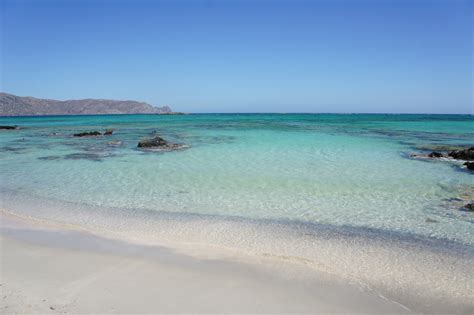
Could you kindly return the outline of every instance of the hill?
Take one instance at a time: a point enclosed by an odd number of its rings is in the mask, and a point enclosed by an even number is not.
[[[98,99],[67,100],[63,101],[58,100],[34,98],[35,97],[22,97],[6,93],[0,93],[0,116],[40,115],[76,115],[99,114],[169,114],[173,112],[168,106],[160,107],[155,107],[147,103],[127,100],[125,101],[120,100]]]

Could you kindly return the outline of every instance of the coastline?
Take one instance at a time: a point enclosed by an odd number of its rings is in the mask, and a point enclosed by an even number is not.
[[[445,296],[441,298],[430,288],[425,287],[426,295],[420,295],[417,288],[404,292],[398,288],[368,285],[356,278],[349,279],[343,270],[338,274],[324,268],[324,264],[299,258],[269,254],[258,255],[220,246],[213,246],[199,242],[163,246],[137,242],[137,239],[111,238],[71,225],[64,225],[53,222],[37,221],[8,214],[3,210],[0,214],[2,254],[2,292],[4,297],[1,308],[8,312],[36,312],[55,311],[80,313],[85,312],[157,312],[247,312],[398,313],[422,312],[433,313],[470,313],[474,308],[469,302],[469,291],[463,296]],[[442,264],[451,263],[446,256],[422,253],[428,259],[438,259]],[[378,261],[380,255],[388,254],[366,248],[373,260]],[[401,258],[390,269],[397,265],[402,269],[408,266]],[[407,279],[414,276],[409,271],[404,270]],[[439,275],[433,274],[433,280],[439,283]],[[65,276],[73,269],[74,277]],[[130,279],[134,280],[135,286],[129,287]],[[414,269],[426,267],[418,264]],[[411,248],[416,252],[422,248]]]

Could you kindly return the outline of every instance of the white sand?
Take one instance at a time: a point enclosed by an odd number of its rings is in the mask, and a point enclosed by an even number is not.
[[[1,215],[1,300],[0,305],[1,313],[69,313],[150,312],[154,313],[181,312],[240,312],[253,313],[257,312],[356,313],[407,313],[408,309],[373,292],[368,292],[305,266],[268,259],[250,259],[241,255],[209,249],[198,249],[199,255],[187,255],[165,247],[135,245],[99,237],[90,234],[54,226],[47,226],[21,221]]]

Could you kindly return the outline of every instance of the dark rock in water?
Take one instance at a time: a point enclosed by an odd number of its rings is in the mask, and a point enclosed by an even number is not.
[[[474,162],[467,162],[462,165],[466,166],[466,168],[472,171],[474,171]]]
[[[138,146],[138,147],[143,148],[163,147],[165,147],[169,145],[168,141],[167,141],[162,138],[158,136],[155,137],[151,139],[147,139],[139,141]]]
[[[423,159],[440,158],[445,157],[446,156],[441,153],[437,152],[432,152],[428,154],[424,153],[413,153],[409,155],[412,158]]]
[[[433,158],[439,158],[443,157],[443,154],[438,152],[433,151],[433,153],[432,151],[429,155],[428,153],[428,157]]]
[[[0,125],[0,130],[12,130],[19,129],[19,127],[15,125],[15,126],[4,125]]]
[[[426,218],[425,222],[428,223],[439,223],[439,221],[429,218]]]
[[[469,147],[471,148],[460,150],[454,150],[450,152],[449,152],[448,156],[449,156],[455,159],[466,160],[474,160],[474,147]]]
[[[106,129],[106,132],[105,130],[104,135],[112,135],[114,130],[112,129]]]
[[[474,211],[474,202],[470,203],[469,203],[463,206],[465,207],[462,207],[468,211]]]
[[[171,143],[158,136],[156,136],[156,137],[139,141],[138,146],[139,148],[150,149],[154,149],[169,150],[178,149],[183,147],[183,145],[179,144]]]
[[[158,136],[155,137],[151,139],[147,139],[140,141],[139,140],[138,147],[146,148],[151,147],[160,147],[167,146],[168,144],[168,142],[162,138]]]
[[[90,132],[85,132],[77,133],[72,136],[76,137],[81,137],[94,136],[98,136],[103,135],[98,131],[94,131]]]

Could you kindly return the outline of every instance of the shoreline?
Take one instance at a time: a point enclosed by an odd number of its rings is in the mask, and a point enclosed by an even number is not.
[[[257,310],[272,312],[283,310],[290,312],[353,312],[358,309],[362,313],[398,313],[402,312],[455,313],[469,313],[474,309],[474,305],[469,303],[469,291],[464,292],[468,296],[441,296],[427,287],[425,282],[418,286],[430,293],[422,296],[415,287],[406,292],[390,283],[367,283],[363,277],[349,277],[342,269],[340,273],[326,269],[327,261],[318,261],[284,255],[265,253],[258,255],[229,247],[214,246],[200,242],[162,245],[138,242],[132,238],[127,241],[121,233],[121,239],[107,235],[101,235],[74,225],[61,225],[55,222],[35,221],[27,218],[13,217],[2,211],[0,215],[2,242],[2,248],[10,252],[21,252],[23,247],[30,247],[34,252],[53,251],[53,256],[60,261],[65,252],[69,254],[79,251],[78,257],[87,261],[90,255],[98,255],[105,260],[128,259],[135,261],[143,259],[157,262],[170,260],[186,265],[180,272],[187,273],[210,261],[216,261],[225,266],[226,273],[236,264],[242,273],[239,277],[249,280],[247,273],[252,270],[261,276],[266,275],[271,277],[263,282],[253,283],[252,286],[260,286],[266,283],[283,279],[288,282],[280,288],[286,292],[281,296],[288,296],[291,288],[309,285],[308,292],[300,292],[302,301],[282,305],[275,301],[260,309],[261,304],[249,300],[242,312],[253,312]],[[388,254],[372,252],[375,248],[359,248],[361,255],[368,255],[368,259],[378,260],[377,256]],[[193,311],[200,310],[207,312],[212,310],[203,308],[211,302],[207,301],[201,305],[193,305],[188,309],[176,309],[176,311]],[[339,304],[338,292],[347,291],[351,305]],[[445,264],[452,263],[436,251],[425,258],[440,260]],[[314,296],[311,292],[315,292],[321,296],[322,301],[332,301],[331,303],[313,304]],[[222,301],[219,311],[236,311],[225,307],[232,305],[233,301]],[[402,259],[395,264],[401,264],[402,275],[407,264]],[[11,275],[12,270],[2,265],[4,275]],[[367,304],[360,305],[354,301],[367,299]],[[223,277],[230,277],[229,282],[233,282],[233,271]],[[238,296],[248,294],[247,289],[237,292]],[[407,269],[405,275],[409,279],[414,276]],[[69,262],[64,265],[70,268],[79,268]],[[16,282],[26,281],[17,274]],[[436,274],[432,274],[435,283],[440,281]],[[88,310],[77,308],[69,311],[79,312]],[[55,273],[51,279],[62,281]],[[410,251],[425,250],[414,246]],[[251,296],[258,296],[261,290],[257,290]],[[165,269],[160,276],[170,275]],[[134,274],[128,274],[125,278],[135,278]],[[35,270],[35,266],[28,265],[27,269]],[[2,287],[2,291],[8,290],[8,284]],[[163,306],[153,304],[154,310]],[[93,303],[86,302],[93,307],[99,307]],[[206,283],[208,278],[204,277],[201,282]],[[216,286],[209,290],[217,290],[220,284]],[[396,277],[397,272],[387,278]],[[410,267],[425,268],[421,265]],[[122,310],[127,311],[127,303]],[[353,246],[357,247],[357,241],[354,241]],[[162,309],[167,312],[174,309]],[[383,265],[388,262],[377,262]],[[278,304],[279,308],[271,309]],[[413,282],[417,279],[412,279],[408,283]],[[327,293],[328,284],[331,288]],[[106,313],[110,310],[101,309]],[[354,261],[356,265],[362,262]],[[389,266],[388,271],[395,266]],[[470,270],[464,270],[469,275]],[[136,310],[131,307],[128,311]],[[412,262],[419,263],[417,259]],[[41,281],[37,285],[42,286]]]
[[[363,290],[356,285],[347,283],[303,265],[296,265],[268,258],[252,261],[240,255],[213,249],[199,249],[199,257],[165,247],[133,244],[105,238],[85,232],[52,225],[47,226],[15,219],[2,214],[1,244],[2,256],[1,290],[3,297],[0,307],[4,313],[29,312],[71,312],[76,313],[91,312],[294,312],[345,313],[349,312],[372,313],[411,313],[409,309],[372,291]]]

